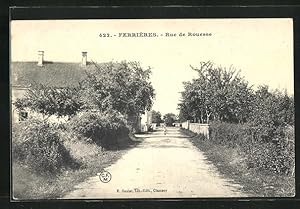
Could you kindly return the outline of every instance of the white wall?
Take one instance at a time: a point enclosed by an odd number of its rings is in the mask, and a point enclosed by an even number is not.
[[[191,123],[188,121],[182,123],[182,128],[186,129],[198,134],[202,134],[208,138],[209,138],[209,124],[192,123]]]

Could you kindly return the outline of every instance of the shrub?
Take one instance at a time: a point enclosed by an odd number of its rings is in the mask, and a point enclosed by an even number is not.
[[[251,128],[246,124],[237,124],[221,122],[215,122],[211,123],[209,128],[210,138],[212,140],[216,143],[229,146],[232,147],[238,146],[238,145],[242,146],[246,143],[248,143],[252,141]]]
[[[13,160],[17,160],[21,162],[25,165],[31,168],[35,172],[42,173],[47,172],[52,173],[56,173],[60,171],[63,167],[71,167],[76,165],[76,162],[70,157],[69,153],[65,148],[60,140],[60,137],[57,131],[51,125],[44,121],[35,119],[23,121],[18,124],[14,124],[12,132],[12,152]]]
[[[123,116],[114,112],[107,112],[103,113],[97,112],[90,112],[86,111],[88,112],[83,112],[79,114],[70,120],[68,124],[69,128],[76,133],[81,135],[85,138],[88,138],[99,145],[106,148],[111,146],[117,144],[119,139],[123,138],[128,136],[129,130],[126,124],[126,121]]]
[[[262,142],[256,142],[252,144],[252,148],[247,150],[247,156],[249,168],[250,167],[258,168],[269,171],[276,173],[287,174],[291,174],[293,170],[294,164],[293,146],[291,146],[286,142],[282,140],[276,142],[270,142],[266,143]]]
[[[213,122],[210,126],[210,139],[215,143],[230,147],[239,147],[243,152],[249,168],[254,168],[277,173],[284,174],[293,174],[295,161],[294,155],[294,131],[292,126],[279,131],[283,134],[279,135],[271,141],[266,141],[259,132],[258,134],[255,129],[247,124],[233,124],[222,122]]]

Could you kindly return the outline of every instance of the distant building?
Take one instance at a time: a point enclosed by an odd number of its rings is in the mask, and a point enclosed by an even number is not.
[[[150,110],[151,111],[146,111],[145,114],[144,113],[141,117],[141,131],[142,129],[145,133],[146,132],[148,131],[150,126],[153,126],[152,121],[152,111]]]
[[[147,118],[147,124],[150,125],[152,124],[152,111],[148,111],[146,112]]]
[[[14,107],[13,102],[15,102],[17,98],[22,98],[27,90],[31,85],[35,83],[53,87],[58,88],[71,87],[75,87],[79,85],[79,82],[83,80],[86,76],[85,69],[86,71],[93,70],[96,66],[87,61],[87,52],[82,52],[82,59],[78,62],[63,62],[45,61],[44,56],[44,51],[38,51],[38,57],[37,61],[33,61],[11,62],[11,74],[10,78],[11,92],[11,101],[12,123],[15,123],[19,121],[24,120],[31,117],[35,117],[39,114],[33,112],[27,111],[22,111],[20,112]],[[139,132],[141,128],[140,120],[140,116],[129,116],[129,123]],[[54,121],[56,117],[53,116]]]

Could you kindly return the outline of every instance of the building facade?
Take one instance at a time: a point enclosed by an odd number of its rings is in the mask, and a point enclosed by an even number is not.
[[[44,51],[38,51],[38,57],[36,61],[24,62],[11,62],[10,70],[11,114],[11,122],[16,123],[22,120],[33,117],[39,117],[39,114],[32,112],[28,111],[30,110],[18,111],[13,103],[19,98],[23,98],[25,95],[27,90],[34,84],[41,84],[46,86],[50,86],[55,88],[74,87],[78,86],[81,81],[86,78],[86,71],[95,70],[95,65],[88,61],[87,56],[87,52],[82,52],[81,60],[77,62],[60,62],[48,61],[44,59],[45,54]],[[140,116],[130,116],[128,121],[130,125],[134,127],[137,132],[139,132],[141,128]],[[52,115],[49,119],[55,121],[59,119]]]

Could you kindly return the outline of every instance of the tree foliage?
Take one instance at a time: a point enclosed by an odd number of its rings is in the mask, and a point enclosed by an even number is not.
[[[96,112],[86,111],[82,112],[71,119],[68,124],[68,127],[78,135],[83,136],[82,139],[87,140],[91,140],[100,146],[106,148],[110,148],[111,146],[118,145],[119,139],[124,139],[128,140],[128,136],[129,130],[127,123],[123,115],[115,111],[103,112]]]
[[[58,88],[37,84],[33,85],[28,89],[24,98],[18,98],[14,104],[18,110],[21,110],[27,108],[39,113],[50,116],[55,115],[59,117],[64,116],[69,116],[69,118],[77,114],[77,112],[92,109],[102,112],[109,111],[116,111],[126,116],[142,114],[152,106],[154,95],[154,90],[149,80],[150,79],[151,69],[143,69],[138,62],[124,62],[114,62],[104,63],[100,65],[94,63],[94,69],[86,69],[86,78],[82,80],[76,88],[67,87],[65,88]]]
[[[104,111],[111,109],[115,110],[125,115],[145,114],[145,110],[150,110],[153,102],[154,94],[154,90],[150,81],[151,68],[144,70],[138,62],[128,62],[124,61],[122,62],[111,62],[100,65],[94,63],[96,67],[94,71],[86,71],[87,75],[87,79],[82,82],[82,96],[86,102],[86,108],[95,108]]]
[[[168,113],[163,116],[164,123],[168,126],[172,126],[172,125],[176,120],[176,115],[172,113]]]
[[[48,116],[55,115],[59,117],[66,116],[70,117],[76,114],[81,108],[83,104],[82,100],[80,100],[79,88],[70,88],[72,87],[59,88],[51,87],[40,84],[34,84],[25,92],[25,97],[21,98],[17,98],[14,104],[16,108],[20,110],[28,108],[34,111]]]
[[[44,173],[57,173],[63,169],[67,167],[75,168],[80,165],[72,157],[67,149],[65,148],[60,135],[57,129],[50,124],[43,120],[29,119],[13,126],[12,135],[12,152],[13,160],[17,160],[30,168],[35,172],[39,174]]]
[[[198,122],[209,122],[210,119],[216,120],[240,122],[245,122],[250,112],[250,105],[253,93],[247,82],[240,74],[240,72],[231,67],[228,69],[220,67],[216,67],[210,62],[201,62],[199,68],[191,67],[194,70],[198,72],[198,77],[189,82],[184,82],[184,90],[182,93],[182,100],[179,105],[180,113],[180,118],[191,119]]]
[[[267,85],[258,86],[257,90],[254,90],[240,74],[240,72],[233,69],[232,67],[228,69],[214,66],[211,62],[201,62],[199,68],[192,67],[192,69],[198,72],[198,77],[189,82],[185,82],[179,107],[180,112],[179,117],[181,121],[188,120],[193,120],[193,122],[210,123],[210,140],[215,144],[220,144],[225,146],[234,148],[238,146],[237,150],[242,150],[244,156],[247,161],[248,168],[252,168],[284,174],[294,175],[295,164],[294,147],[294,113],[295,109],[293,96],[289,96],[286,91],[274,90],[270,90]]]
[[[201,62],[199,68],[192,67],[192,69],[198,72],[198,77],[189,82],[184,82],[184,90],[182,93],[182,99],[179,105],[180,112],[179,116],[181,121],[188,120],[193,120],[194,122],[209,123],[210,120],[234,123],[249,123],[252,128],[252,133],[256,136],[257,140],[275,140],[283,137],[283,133],[285,128],[294,124],[294,100],[293,96],[289,96],[286,91],[282,92],[278,90],[270,91],[268,86],[264,85],[258,87],[256,92],[240,74],[240,72],[232,68],[228,69],[214,66],[211,62]]]
[[[158,111],[152,110],[151,113],[151,119],[152,123],[160,124],[162,121],[162,116],[160,112]]]
[[[248,120],[251,125],[255,128],[255,132],[258,133],[258,137],[268,141],[277,138],[281,138],[284,134],[286,127],[294,125],[294,99],[285,92],[281,92],[278,90],[271,92],[268,87],[269,86],[264,85],[258,87],[258,89],[255,93],[254,99],[252,103],[252,110],[250,116]]]

